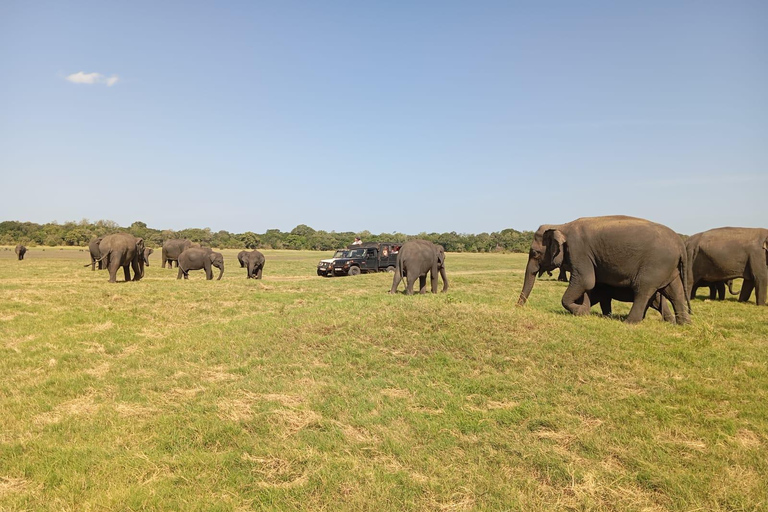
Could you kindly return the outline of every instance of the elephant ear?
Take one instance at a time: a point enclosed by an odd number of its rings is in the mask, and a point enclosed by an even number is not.
[[[556,267],[560,267],[563,262],[565,251],[566,238],[562,232],[556,229],[546,230],[543,237],[549,256],[550,254],[550,263]]]
[[[208,254],[209,260],[210,258],[211,263],[215,263],[216,259],[216,253],[211,252],[211,253]]]
[[[765,253],[766,259],[766,265],[768,265],[768,238],[764,241],[763,245],[763,249],[767,252]]]
[[[438,265],[442,267],[443,265],[444,267],[445,254],[444,249],[442,246],[438,246],[437,249],[437,257]]]

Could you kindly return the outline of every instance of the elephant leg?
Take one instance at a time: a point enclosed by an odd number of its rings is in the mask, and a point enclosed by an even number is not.
[[[564,308],[575,315],[588,315],[591,307],[590,299],[584,286],[577,280],[572,279],[562,298],[561,302]]]
[[[663,318],[663,320],[672,323],[676,323],[675,317],[672,311],[669,306],[668,302],[660,292],[655,295],[651,305],[655,310],[659,311]]]
[[[709,285],[709,292],[710,290],[709,299],[712,300],[716,300],[717,298],[717,294],[718,288],[717,290],[717,285]]]
[[[143,273],[141,268],[140,267],[138,259],[134,259],[131,264],[134,274],[133,280],[138,281],[143,277]]]
[[[213,276],[212,267],[209,262],[209,264],[205,265],[206,280],[213,280]]]
[[[643,290],[635,290],[635,297],[628,316],[625,321],[627,323],[638,323],[643,320],[648,307],[656,290],[641,289]]]
[[[438,267],[435,263],[430,271],[431,292],[436,295],[438,286],[438,277],[439,279],[438,271]]]
[[[125,281],[127,282],[131,280],[130,275],[129,267],[130,265],[131,264],[127,263],[123,265],[123,266]]]
[[[425,294],[426,292],[426,274],[423,275],[418,277],[419,281],[419,287],[420,285],[419,292],[421,294]]]
[[[604,316],[612,316],[612,298],[609,296],[601,297],[599,303],[600,303],[601,311]]]
[[[725,299],[725,284],[724,282],[720,282],[716,284],[717,298],[721,301]]]
[[[393,283],[391,287],[389,292],[390,294],[394,294],[396,293],[400,283],[402,279],[401,273],[397,269],[394,273],[393,279]]]
[[[406,290],[406,295],[413,295],[414,293],[414,285],[418,278],[418,275],[414,272],[410,273],[407,273],[406,276],[407,281]],[[415,274],[413,275],[410,274]]]
[[[184,276],[184,272],[183,272],[182,268],[179,268],[177,276],[177,279],[182,279],[182,276]]]
[[[766,301],[768,297],[768,272],[766,272],[766,275],[761,277],[755,276],[755,286],[756,304],[760,306],[761,305],[766,305]]]
[[[669,300],[672,304],[674,310],[675,322],[677,324],[685,324],[690,323],[690,319],[687,302],[685,298],[685,293],[682,282],[678,279],[675,279],[664,288],[660,290],[662,296]],[[664,309],[662,304],[662,314],[664,317]]]
[[[752,279],[749,280],[745,278],[742,284],[742,287],[740,292],[738,302],[748,302],[753,290],[755,287],[755,283]]]
[[[562,282],[569,282],[569,280],[567,276],[566,271],[561,268],[558,276],[557,281]]]
[[[108,268],[109,274],[109,282],[114,283],[116,282],[116,277],[117,271],[119,267],[117,266],[111,266]]]
[[[448,281],[446,276],[446,272],[444,266],[440,266],[440,274],[442,278],[443,282],[442,294],[448,291]]]
[[[262,274],[263,266],[261,267],[259,267],[257,274],[256,279],[262,279]]]

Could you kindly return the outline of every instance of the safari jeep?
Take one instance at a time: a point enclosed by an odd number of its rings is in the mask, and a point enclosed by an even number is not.
[[[372,242],[356,245],[350,245],[345,249],[338,249],[332,258],[321,260],[317,267],[317,275],[329,277],[347,275],[353,276],[363,273],[369,273],[383,271],[394,271],[398,252],[402,244],[388,242],[376,243]]]

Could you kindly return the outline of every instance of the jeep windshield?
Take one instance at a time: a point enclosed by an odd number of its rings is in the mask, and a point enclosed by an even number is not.
[[[345,250],[337,250],[334,255],[333,258],[343,258],[348,257],[347,255],[347,251]]]
[[[360,258],[364,257],[365,253],[365,249],[351,249],[353,250],[348,250],[345,257],[350,258]]]

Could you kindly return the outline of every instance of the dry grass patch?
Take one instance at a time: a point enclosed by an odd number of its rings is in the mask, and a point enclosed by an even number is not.
[[[242,460],[253,464],[252,470],[259,478],[257,485],[267,488],[292,488],[301,486],[307,483],[308,479],[308,473],[302,464],[275,456],[257,457],[243,452],[241,458]]]
[[[37,425],[44,425],[58,423],[67,417],[76,416],[93,416],[97,413],[101,406],[95,403],[93,394],[89,394],[62,403],[57,406],[51,411],[37,415],[33,418],[33,423]]]

